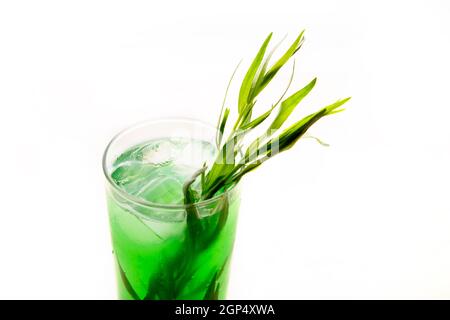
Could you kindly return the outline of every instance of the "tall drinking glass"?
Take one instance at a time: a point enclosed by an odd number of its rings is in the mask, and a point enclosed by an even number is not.
[[[230,262],[235,235],[235,230],[240,199],[238,185],[212,198],[195,204],[184,204],[183,185],[206,162],[213,161],[217,153],[215,146],[216,129],[198,121],[178,119],[168,119],[148,122],[134,126],[120,133],[112,139],[105,151],[103,159],[103,168],[106,180],[107,200],[113,248],[116,265],[119,298],[140,300],[153,299],[225,299]]]

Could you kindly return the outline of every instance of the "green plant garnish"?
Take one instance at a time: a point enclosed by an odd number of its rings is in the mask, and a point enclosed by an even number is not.
[[[293,71],[286,90],[278,100],[267,111],[256,117],[252,117],[257,97],[300,49],[304,41],[304,31],[302,31],[288,49],[273,65],[269,67],[270,59],[276,47],[268,54],[266,54],[273,33],[269,34],[261,46],[247,71],[240,87],[237,108],[238,113],[237,118],[226,140],[222,138],[229,122],[230,108],[224,108],[227,94],[232,80],[235,74],[235,70],[228,84],[219,120],[216,141],[219,152],[215,161],[211,166],[202,171],[201,194],[194,198],[189,190],[190,186],[185,185],[186,203],[193,203],[197,201],[208,199],[234,185],[246,174],[277,154],[290,149],[298,140],[304,136],[308,129],[323,117],[343,111],[340,107],[351,98],[346,98],[338,101],[311,114],[299,120],[289,127],[283,130],[283,125],[303,99],[311,92],[317,82],[316,77],[304,87],[286,98],[284,97],[291,84],[294,73]],[[245,147],[241,144],[246,135],[265,123],[278,106],[278,111],[275,117],[265,130],[253,141]],[[305,136],[314,139],[322,145],[327,145],[317,138],[310,136]],[[197,179],[195,175],[190,184]]]

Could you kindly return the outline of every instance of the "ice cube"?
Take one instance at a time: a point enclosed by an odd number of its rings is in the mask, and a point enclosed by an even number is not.
[[[168,240],[173,241],[182,240],[185,236],[184,232],[185,228],[185,224],[183,220],[175,221],[165,221],[161,219],[150,217],[146,217],[140,216],[141,223],[143,223],[146,227],[150,229],[153,234],[161,240]]]
[[[138,178],[149,174],[154,168],[147,166],[142,166],[141,162],[132,160],[129,161],[126,161],[121,163],[116,167],[111,175],[112,179],[119,185],[125,185],[134,182]],[[144,173],[147,172],[147,174]]]
[[[162,204],[181,204],[183,200],[182,183],[174,177],[168,176],[161,176],[147,181],[135,195],[138,196],[149,201]]]
[[[116,184],[128,193],[148,201],[161,204],[183,204],[183,183],[193,176],[192,175],[202,167],[204,162],[213,159],[215,152],[215,146],[204,141],[184,138],[165,138],[167,139],[152,140],[144,144],[136,146],[125,152],[116,160],[116,167],[111,175]],[[192,186],[197,189],[198,181]]]
[[[164,140],[154,144],[150,144],[144,147],[141,151],[143,155],[142,158],[142,162],[147,164],[162,165],[169,163],[175,159],[179,156],[180,148],[170,140]]]

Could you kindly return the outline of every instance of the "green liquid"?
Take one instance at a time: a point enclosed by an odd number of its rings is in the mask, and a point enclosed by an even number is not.
[[[108,192],[108,205],[113,245],[117,268],[119,299],[225,299],[230,261],[234,241],[239,199],[238,190],[232,190],[205,205],[184,209],[171,209],[155,206],[143,206],[129,200],[123,194],[111,188]],[[152,141],[129,149],[117,158],[111,176],[116,185],[128,194],[154,203],[170,205],[183,205],[182,185],[200,166],[188,158],[202,150],[201,158],[213,158],[215,148],[206,142],[178,139],[162,139]]]

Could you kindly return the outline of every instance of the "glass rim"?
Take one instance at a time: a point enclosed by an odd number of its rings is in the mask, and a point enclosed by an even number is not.
[[[107,145],[103,153],[102,160],[102,167],[104,175],[109,186],[123,198],[141,206],[153,208],[175,210],[184,210],[193,206],[197,207],[204,206],[214,203],[227,196],[236,188],[236,184],[232,186],[227,190],[222,193],[211,198],[190,204],[166,204],[149,201],[128,193],[117,185],[112,179],[107,168],[107,156],[111,147],[116,141],[129,132],[137,128],[163,122],[179,122],[190,123],[195,125],[199,125],[210,128],[214,133],[218,131],[216,127],[206,122],[197,119],[186,117],[165,117],[161,118],[153,119],[138,122],[128,126],[116,133]]]

